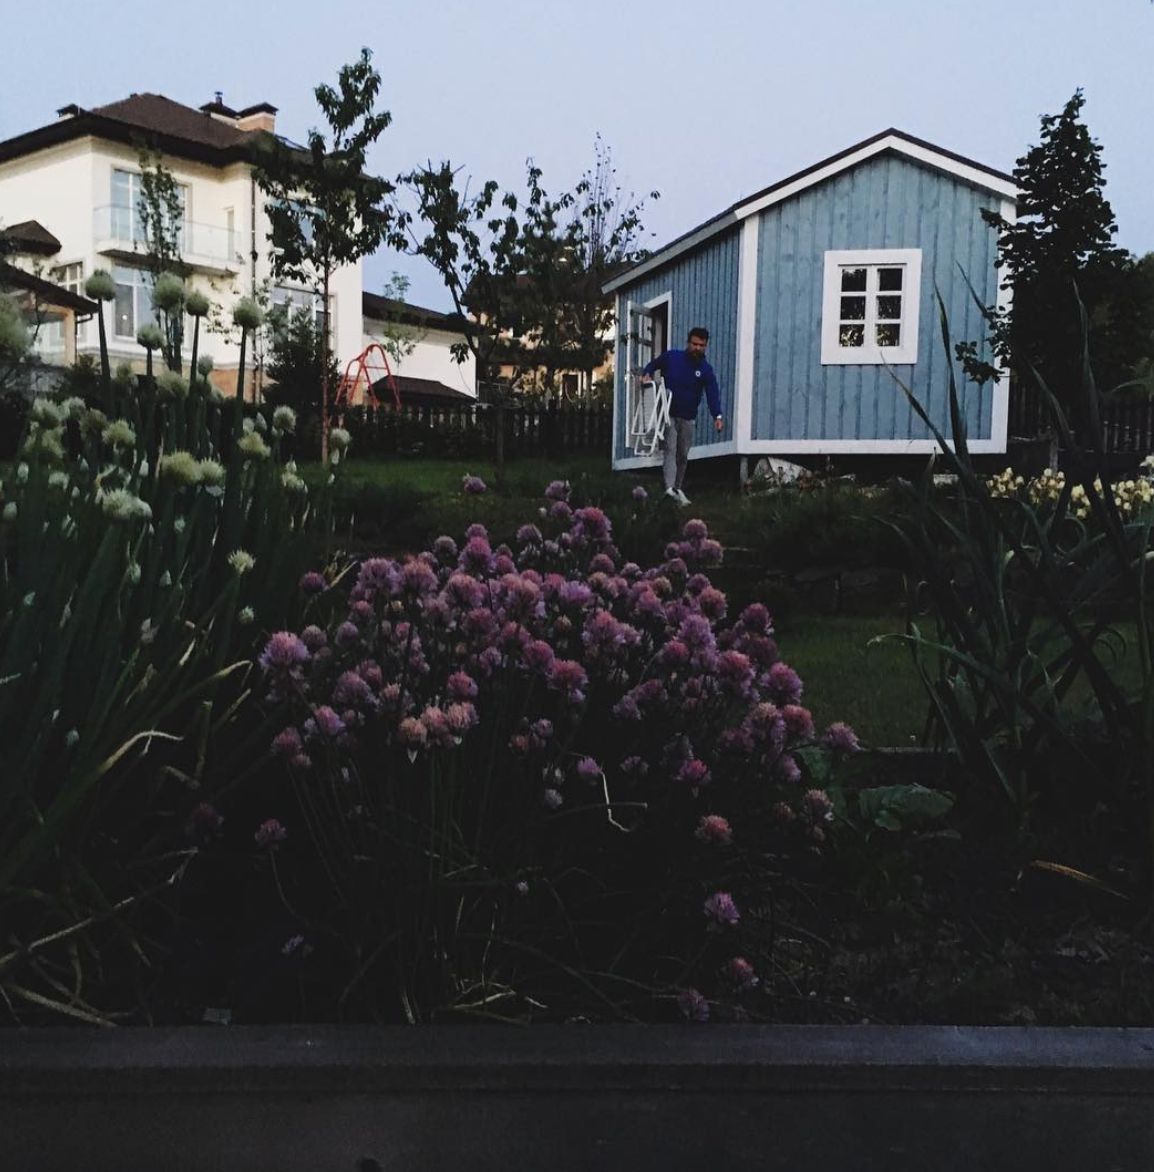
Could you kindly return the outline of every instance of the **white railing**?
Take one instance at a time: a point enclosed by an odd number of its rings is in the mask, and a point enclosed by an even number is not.
[[[239,266],[237,233],[224,226],[193,221],[183,221],[176,241],[183,260],[190,264],[206,264],[212,267],[231,268]],[[94,209],[94,235],[97,242],[97,251],[146,252],[146,243],[142,218],[137,209],[120,205],[105,205]]]

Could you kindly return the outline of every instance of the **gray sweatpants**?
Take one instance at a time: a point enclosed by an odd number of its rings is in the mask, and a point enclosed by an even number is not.
[[[695,433],[696,419],[688,420],[670,416],[663,440],[663,480],[666,489],[681,489],[684,484],[688,455]]]

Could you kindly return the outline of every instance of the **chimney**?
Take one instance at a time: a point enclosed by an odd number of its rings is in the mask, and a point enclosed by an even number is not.
[[[271,134],[275,132],[275,116],[277,112],[277,108],[267,103],[261,103],[239,111],[236,122],[237,129],[244,131],[263,131]]]

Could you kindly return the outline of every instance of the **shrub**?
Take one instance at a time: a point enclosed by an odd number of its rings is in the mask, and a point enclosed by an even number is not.
[[[601,509],[572,507],[568,484],[548,488],[543,522],[522,525],[511,546],[492,546],[484,526],[471,525],[462,544],[443,536],[416,558],[365,560],[345,588],[315,593],[308,627],[274,634],[261,656],[269,705],[284,726],[271,743],[297,796],[294,806],[271,810],[287,835],[270,860],[307,937],[338,975],[339,992],[325,1010],[345,1016],[422,1021],[460,1014],[561,1020],[574,1014],[603,1019],[737,1017],[757,1012],[753,990],[771,964],[774,892],[791,865],[803,865],[823,843],[831,800],[807,781],[803,753],[823,757],[797,675],[780,659],[767,610],[753,605],[733,619],[703,571],[721,561],[721,550],[700,521],[689,521],[661,564],[647,570],[623,561]],[[828,752],[854,748],[852,733],[835,727]],[[273,850],[260,826],[253,837]]]

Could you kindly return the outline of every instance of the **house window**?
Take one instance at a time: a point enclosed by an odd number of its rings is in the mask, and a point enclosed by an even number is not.
[[[142,245],[146,242],[142,176],[138,173],[114,168],[112,172],[110,222],[111,236],[115,241]],[[190,202],[188,185],[180,184],[177,188],[181,210],[181,230],[177,240],[178,249],[185,250],[188,231],[188,215]]]
[[[911,364],[916,362],[920,300],[921,249],[896,249],[892,250],[838,250],[825,252],[821,349],[822,364]]]
[[[113,335],[118,338],[135,338],[140,327],[155,320],[152,298],[152,274],[140,268],[116,265],[112,273],[116,287],[116,292],[113,304]]]
[[[52,268],[49,272],[49,280],[77,296],[84,296],[84,262],[76,262]],[[62,321],[58,319],[46,320],[41,328],[42,341],[39,348],[53,353],[65,351],[65,344]],[[78,322],[76,326],[76,342],[83,345],[86,337],[86,323]]]
[[[305,290],[279,286],[272,289],[271,300],[274,307],[285,306],[291,315],[302,311],[312,314],[314,327],[318,332],[324,329],[323,296],[311,290]],[[334,300],[330,295],[329,302],[329,326],[330,338],[333,332]]]

